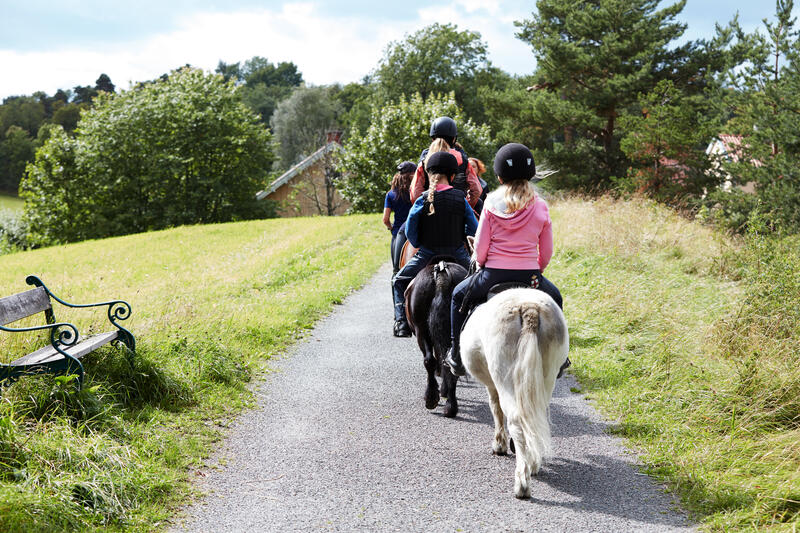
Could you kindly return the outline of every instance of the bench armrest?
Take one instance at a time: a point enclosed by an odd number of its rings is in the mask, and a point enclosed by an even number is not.
[[[11,328],[4,326],[0,326],[0,331],[17,332],[26,332],[50,329],[50,339],[52,347],[67,359],[77,366],[79,370],[79,381],[82,382],[84,371],[82,363],[76,358],[65,351],[62,347],[69,347],[75,345],[79,338],[79,333],[76,327],[70,323],[63,322],[37,326],[18,328]]]
[[[122,300],[114,300],[103,302],[84,304],[73,304],[65,301],[53,294],[50,290],[37,276],[29,275],[26,279],[26,284],[38,287],[42,287],[50,297],[66,307],[76,308],[107,307],[107,315],[110,323],[118,329],[120,333],[120,338],[128,347],[133,352],[135,352],[135,339],[132,333],[116,322],[119,320],[126,320],[130,317],[132,310],[130,304]]]

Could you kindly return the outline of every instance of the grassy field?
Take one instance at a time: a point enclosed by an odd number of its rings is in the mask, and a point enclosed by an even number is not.
[[[5,209],[9,209],[13,211],[21,211],[23,207],[24,202],[19,198],[15,196],[11,196],[1,193],[0,194],[0,210]]]
[[[147,531],[164,526],[174,507],[187,496],[194,465],[200,464],[229,418],[252,399],[244,384],[268,367],[269,358],[294,341],[322,315],[362,283],[386,260],[389,240],[379,220],[374,216],[259,221],[200,227],[189,227],[0,256],[0,295],[25,291],[24,276],[36,273],[63,300],[82,303],[120,297],[130,302],[134,312],[128,327],[137,337],[138,356],[132,368],[121,350],[110,348],[87,357],[87,383],[80,394],[60,377],[26,378],[3,390],[0,406],[0,531],[105,530],[125,529]],[[74,321],[81,330],[103,330],[104,313],[58,312],[59,320]],[[27,352],[37,341],[3,334],[2,353],[6,360]]]
[[[798,337],[777,332],[775,323],[797,325],[799,293],[797,256],[785,255],[767,272],[768,256],[763,249],[741,264],[739,248],[703,226],[685,221],[664,208],[643,201],[619,202],[603,199],[596,201],[570,200],[555,204],[553,212],[557,251],[548,273],[565,295],[565,311],[570,327],[572,368],[588,395],[616,422],[615,430],[641,452],[648,472],[670,485],[705,528],[713,530],[796,530],[800,518],[800,373],[797,368]]]
[[[0,404],[0,531],[46,531],[57,529],[149,531],[167,526],[170,514],[191,492],[189,481],[232,416],[252,400],[245,383],[269,367],[269,358],[297,339],[316,319],[360,284],[386,259],[387,234],[374,216],[275,220],[179,229],[0,256],[0,295],[25,290],[24,276],[34,272],[67,301],[85,302],[109,298],[126,298],[135,309],[129,327],[137,336],[140,351],[132,368],[122,352],[110,348],[88,358],[88,382],[81,393],[58,377],[27,378],[4,390]],[[774,252],[733,243],[697,223],[688,222],[664,208],[642,200],[625,201],[569,199],[551,202],[557,251],[546,274],[562,289],[571,335],[572,368],[585,391],[614,422],[613,428],[641,453],[648,472],[675,489],[695,518],[709,530],[795,530],[800,516],[800,375],[796,363],[800,259],[791,252]],[[75,312],[58,315],[85,328],[100,329],[104,317]],[[33,345],[2,336],[3,358],[16,357]]]

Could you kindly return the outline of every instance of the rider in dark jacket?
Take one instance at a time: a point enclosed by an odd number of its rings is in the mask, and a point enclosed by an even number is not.
[[[411,334],[405,315],[404,293],[412,279],[427,265],[431,258],[437,255],[450,255],[466,268],[469,264],[469,255],[464,245],[465,235],[474,235],[478,224],[472,209],[467,202],[463,192],[452,187],[451,183],[458,169],[456,157],[447,152],[434,152],[426,161],[425,166],[431,178],[431,183],[427,194],[421,196],[416,200],[409,213],[406,223],[406,236],[411,245],[419,249],[411,259],[392,279],[395,313],[394,336],[410,336]]]

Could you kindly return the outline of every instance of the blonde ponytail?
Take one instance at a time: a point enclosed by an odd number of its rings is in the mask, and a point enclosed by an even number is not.
[[[435,212],[433,201],[437,183],[440,179],[444,179],[446,183],[449,182],[447,176],[440,174],[431,174],[429,177],[429,187],[427,195],[427,199],[429,203],[429,209],[428,216],[433,215]],[[435,138],[432,142],[428,149],[428,152],[423,163],[423,167],[427,168],[428,161],[433,154],[439,152],[446,152],[450,150],[449,144],[442,138]]]
[[[428,152],[424,161],[424,165],[427,169],[427,164],[428,160],[434,153],[439,152],[446,152],[450,150],[450,146],[443,138],[434,139],[428,149]]]
[[[507,182],[504,186],[504,198],[506,205],[506,212],[510,214],[525,208],[528,204],[535,196],[535,190],[533,185],[530,181],[523,179]]]

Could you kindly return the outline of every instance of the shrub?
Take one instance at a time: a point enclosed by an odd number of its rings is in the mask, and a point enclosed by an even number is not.
[[[39,150],[21,185],[21,195],[26,201],[25,214],[35,243],[65,242],[152,230],[184,224],[223,222],[256,216],[255,194],[263,183],[273,158],[270,135],[256,115],[241,102],[232,83],[225,83],[221,76],[205,74],[199,70],[187,68],[175,71],[168,77],[116,94],[100,93],[93,108],[83,114],[73,137],[68,137],[62,128],[53,128],[50,137]]]

